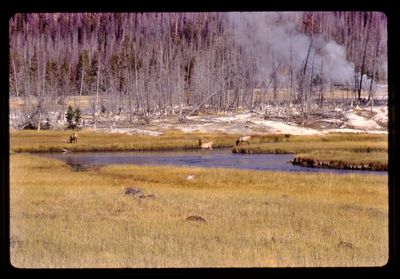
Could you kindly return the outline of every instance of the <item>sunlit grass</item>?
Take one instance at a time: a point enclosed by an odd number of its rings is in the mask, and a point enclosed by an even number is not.
[[[356,152],[337,150],[326,150],[322,151],[318,150],[319,151],[312,151],[308,153],[298,154],[294,157],[298,160],[307,160],[323,162],[326,164],[332,164],[352,166],[356,167],[357,166],[370,169],[379,170],[387,170],[388,164],[388,152]]]
[[[388,197],[386,176],[361,175],[351,174],[346,175],[266,172],[242,170],[177,167],[112,166],[81,172],[75,172],[61,161],[24,154],[11,154],[10,159],[10,199],[11,261],[14,266],[39,268],[48,267],[245,267],[292,266],[377,266],[386,264],[388,254],[387,213]],[[140,199],[124,194],[125,187],[140,187],[145,194],[154,194],[156,199]],[[197,215],[206,219],[207,223],[185,222],[186,216]],[[340,242],[347,242],[348,246],[341,246]],[[188,174],[194,176],[192,180],[187,179]]]
[[[232,146],[236,140],[236,136],[222,134],[222,133],[217,134],[187,133],[171,130],[160,136],[152,136],[134,135],[111,133],[88,131],[83,130],[78,132],[78,143],[74,144],[68,143],[69,136],[72,131],[12,131],[10,134],[10,143],[11,151],[18,152],[61,152],[63,148],[73,151],[125,151],[148,150],[183,149],[194,149],[199,148],[198,141],[200,138],[205,141],[212,140],[215,148]]]
[[[98,132],[87,130],[80,131],[77,145],[68,143],[69,131],[21,131],[11,130],[10,135],[10,153],[29,152],[62,152],[64,148],[74,152],[89,151],[135,151],[158,150],[199,149],[198,140],[214,142],[213,148],[232,147],[232,153],[262,153],[279,154],[288,153],[297,154],[296,158],[305,158],[309,160],[326,160],[342,162],[346,164],[358,164],[365,165],[367,169],[373,169],[384,170],[388,168],[388,143],[386,135],[374,134],[339,133],[320,135],[306,136],[283,134],[262,135],[252,134],[250,144],[243,143],[238,146],[234,145],[238,135],[231,135],[220,133],[186,133],[176,130],[167,130],[160,136],[150,136],[121,134]]]
[[[260,135],[252,135],[250,145],[244,144],[239,146],[235,146],[235,141],[239,135],[233,135],[221,133],[186,133],[176,130],[169,130],[160,136],[151,136],[120,134],[113,133],[97,132],[86,130],[78,132],[79,136],[77,144],[68,143],[69,135],[72,131],[18,131],[14,130],[10,132],[10,149],[14,152],[61,152],[63,148],[73,151],[124,151],[147,150],[178,149],[194,149],[199,148],[198,141],[200,138],[204,141],[214,141],[214,148],[223,147],[234,147],[234,150],[239,153],[247,153],[250,151],[254,153],[301,153],[316,150],[334,149],[356,151],[360,152],[381,151],[387,151],[387,135],[345,133],[339,133],[315,136],[286,135],[282,134]]]
[[[287,153],[301,153],[308,152],[316,150],[336,150],[358,152],[386,151],[387,151],[387,142],[374,142],[352,141],[330,142],[318,142],[314,141],[306,142],[300,141],[298,142],[279,142],[275,143],[253,144],[248,146],[234,147],[233,149],[235,153],[270,153],[274,154]]]

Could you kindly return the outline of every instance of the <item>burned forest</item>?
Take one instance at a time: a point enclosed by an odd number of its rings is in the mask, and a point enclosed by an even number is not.
[[[16,14],[9,20],[9,79],[10,127],[16,128],[47,129],[67,127],[66,116],[69,109],[79,110],[80,116],[75,126],[93,127],[131,125],[135,123],[148,124],[153,120],[173,116],[182,124],[188,116],[200,114],[221,115],[239,112],[257,113],[268,118],[284,117],[302,126],[310,117],[329,116],[338,108],[342,111],[357,105],[367,107],[387,103],[387,41],[386,16],[381,12],[210,12],[210,13],[42,13]]]

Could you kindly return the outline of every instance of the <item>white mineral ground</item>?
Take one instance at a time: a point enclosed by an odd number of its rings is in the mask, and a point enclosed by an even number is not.
[[[177,116],[163,119],[152,120],[149,125],[136,125],[134,124],[130,127],[118,127],[110,125],[109,128],[105,127],[100,127],[96,129],[108,132],[117,133],[124,133],[134,135],[142,135],[157,136],[161,135],[165,130],[174,129],[180,130],[186,133],[197,132],[202,132],[206,133],[213,132],[220,132],[230,134],[260,134],[285,133],[295,135],[317,135],[332,132],[374,133],[387,134],[388,111],[387,106],[382,106],[378,107],[374,107],[371,114],[369,108],[362,109],[354,108],[343,112],[341,118],[326,118],[316,119],[311,127],[307,127],[307,122],[303,126],[286,120],[285,117],[278,119],[264,119],[264,115],[255,113],[240,113],[223,116],[212,116],[208,115],[194,116],[189,116],[184,123],[177,122]],[[339,128],[327,128],[332,124]]]

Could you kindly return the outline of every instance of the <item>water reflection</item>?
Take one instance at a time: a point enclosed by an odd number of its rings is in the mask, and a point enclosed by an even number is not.
[[[153,165],[171,165],[201,167],[216,167],[258,170],[279,171],[310,172],[356,173],[387,175],[387,172],[381,171],[342,170],[319,168],[309,168],[291,164],[294,155],[290,154],[233,154],[230,149],[215,149],[211,151],[190,150],[186,151],[126,152],[95,152],[73,153],[53,153],[43,154],[46,156],[63,160],[67,163],[80,169],[90,166],[90,167],[103,165],[118,164]]]

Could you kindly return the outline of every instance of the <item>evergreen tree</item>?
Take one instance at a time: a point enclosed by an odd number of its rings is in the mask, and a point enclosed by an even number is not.
[[[72,105],[69,105],[66,115],[67,124],[67,128],[69,129],[73,129],[75,128],[74,119],[74,112],[71,106]]]
[[[76,128],[80,126],[82,118],[81,111],[78,106],[75,110],[74,115],[75,126]]]

